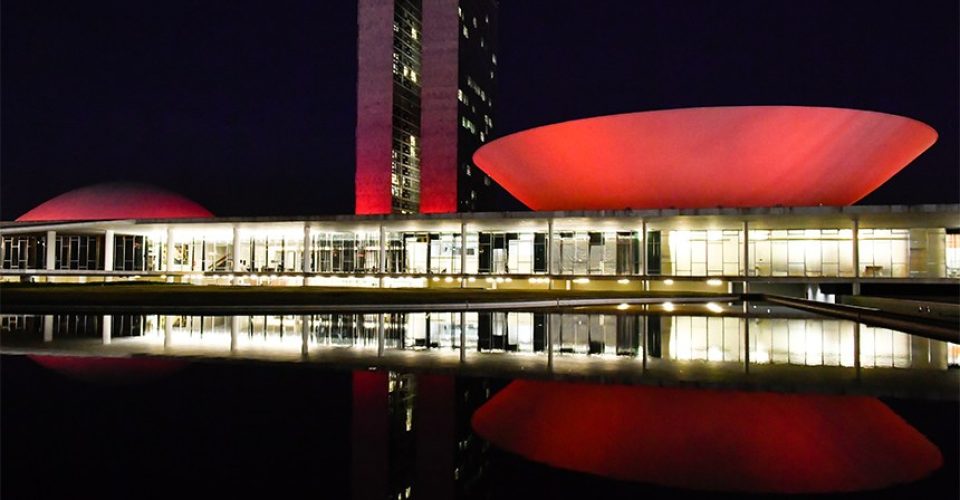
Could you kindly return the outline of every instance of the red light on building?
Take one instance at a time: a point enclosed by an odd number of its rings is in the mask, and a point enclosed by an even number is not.
[[[509,385],[475,413],[471,423],[478,434],[497,446],[537,462],[612,478],[700,490],[778,493],[819,493],[876,489],[920,479],[943,465],[938,448],[876,398],[857,396],[800,395],[632,386],[599,385],[519,380]]]
[[[503,137],[478,149],[473,161],[518,199],[535,210],[746,207],[848,205],[860,200],[903,168],[934,143],[938,135],[931,127],[910,118],[874,112],[834,108],[786,106],[748,106],[697,108],[643,112],[581,119],[536,128]]]
[[[19,217],[16,221],[23,222],[97,220],[171,218],[202,218],[213,217],[212,213],[202,206],[191,200],[175,193],[155,187],[141,184],[117,183],[107,183],[83,187],[57,196],[41,204]]]

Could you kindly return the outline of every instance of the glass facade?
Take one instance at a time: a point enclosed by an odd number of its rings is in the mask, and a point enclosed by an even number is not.
[[[103,253],[104,235],[79,234],[77,235],[58,235],[56,239],[56,268],[66,270],[93,270],[104,269],[104,257]]]
[[[865,277],[893,277],[897,278],[916,277],[931,277],[956,276],[956,262],[950,262],[948,255],[952,253],[956,259],[957,240],[955,235],[948,235],[944,228],[912,228],[910,229],[863,229],[859,231],[859,256],[860,276]]]
[[[640,246],[639,233],[635,231],[558,231],[550,241],[551,256],[550,269],[553,274],[564,275],[636,275],[640,273]]]
[[[417,213],[420,206],[420,150],[421,128],[421,58],[422,54],[421,41],[421,0],[396,0],[394,6],[393,69],[392,140],[391,163],[391,188],[392,212],[397,213]]]
[[[114,260],[113,269],[119,271],[143,271],[156,269],[157,260],[155,255],[149,251],[146,237],[137,235],[116,235],[114,238]]]
[[[42,269],[45,267],[46,253],[45,255],[46,241],[44,236],[32,235],[13,235],[2,237],[2,247],[0,247],[0,262],[2,262],[2,269],[13,270]]]
[[[789,230],[749,230],[749,253],[748,268],[750,276],[773,277],[854,277],[852,229],[791,229]]]
[[[216,237],[206,238],[202,236],[196,236],[184,241],[179,241],[174,244],[174,253],[172,271],[188,271],[209,272],[220,271],[224,272],[232,270],[233,254],[232,244]]]
[[[493,138],[495,131],[495,109],[494,102],[497,96],[498,69],[497,64],[498,26],[498,6],[496,0],[460,0],[458,9],[459,25],[458,48],[458,99],[457,158],[458,166],[457,185],[458,211],[496,210],[501,189],[488,175],[476,167],[472,159],[473,153],[482,145]]]
[[[674,230],[661,232],[660,246],[662,253],[660,261],[661,274],[676,276],[737,276],[742,274],[742,230],[717,229],[715,230]]]
[[[358,273],[377,272],[380,252],[378,234],[370,232],[322,232],[312,234],[310,253],[311,269],[321,273]]]
[[[104,258],[112,258],[112,273],[204,273],[258,275],[370,277],[438,276],[441,280],[471,276],[541,278],[577,281],[588,278],[640,278],[696,280],[724,279],[787,280],[834,278],[845,280],[924,279],[956,279],[960,274],[960,233],[949,227],[862,227],[856,230],[837,224],[833,227],[804,228],[800,223],[792,229],[757,228],[751,223],[744,238],[744,222],[685,219],[646,219],[624,216],[598,220],[570,218],[488,219],[433,218],[346,222],[191,222],[138,231],[135,226],[108,223],[82,234],[56,231],[53,252],[47,247],[47,233],[3,234],[2,239],[2,269],[6,274],[42,269],[71,271],[104,270]],[[56,259],[52,266],[45,261],[50,254]],[[109,240],[112,252],[104,251]]]

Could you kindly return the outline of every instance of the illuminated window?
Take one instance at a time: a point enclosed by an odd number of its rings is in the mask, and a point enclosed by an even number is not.
[[[469,130],[472,134],[476,134],[477,130],[476,125],[472,121],[465,117],[461,117],[461,124],[465,129]]]
[[[960,234],[955,234],[951,233],[946,235],[946,273],[948,277],[953,278],[960,277]]]
[[[465,38],[469,38],[468,28],[465,25],[463,28],[463,35]]]

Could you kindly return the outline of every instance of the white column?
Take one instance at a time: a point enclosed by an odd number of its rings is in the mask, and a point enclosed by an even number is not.
[[[234,224],[232,230],[232,253],[233,263],[232,272],[240,272],[243,270],[241,266],[241,257],[240,250],[241,244],[240,229],[238,224]]]
[[[164,319],[164,348],[170,347],[172,343],[173,333],[174,316],[167,315],[163,317]]]
[[[466,312],[461,310],[459,316],[460,324],[460,362],[463,363],[466,361],[466,331],[467,327],[466,322]]]
[[[648,352],[647,339],[649,332],[649,320],[650,322],[649,307],[650,307],[647,303],[642,306],[644,314],[637,319],[642,322],[642,327],[640,332],[641,338],[640,347],[641,345],[641,371],[645,373],[647,366]]]
[[[744,333],[743,337],[744,341],[744,351],[743,355],[744,367],[744,372],[749,374],[751,361],[750,354],[750,318],[746,316],[747,308],[747,304],[745,300],[743,303],[743,312],[744,314],[742,319],[744,328]]]
[[[546,322],[545,328],[546,330],[546,336],[547,362],[548,371],[553,371],[553,341],[554,337],[553,332],[554,323],[562,327],[559,315],[555,317],[553,313],[547,313],[545,318]]]
[[[749,225],[747,221],[744,221],[742,226],[743,236],[743,242],[742,257],[743,261],[742,266],[744,279],[742,286],[742,293],[748,293],[748,287],[749,267]]]
[[[460,287],[464,289],[466,282],[465,278],[466,276],[466,255],[467,233],[467,223],[462,221],[460,229],[461,242],[459,259],[460,257]]]
[[[114,230],[106,230],[104,240],[104,271],[114,271]]]
[[[237,344],[239,332],[240,324],[240,316],[232,316],[231,327],[230,334],[231,332],[230,350],[232,354],[237,348]]]
[[[53,339],[54,315],[43,315],[43,342],[51,342]]]
[[[305,223],[303,233],[303,247],[301,261],[303,273],[309,273],[313,272],[312,263],[312,229],[309,223]],[[306,284],[306,276],[304,279],[304,284]]]
[[[861,376],[861,325],[859,321],[855,321],[854,324],[854,364],[856,379],[859,380]]]
[[[165,267],[164,271],[168,273],[173,272],[174,262],[175,249],[174,238],[174,233],[172,228],[168,228],[166,235],[166,250]]]
[[[231,284],[238,285],[241,277],[238,273],[242,271],[241,264],[241,254],[239,253],[240,247],[240,232],[238,224],[234,224],[232,228],[232,242],[231,255],[233,264],[232,265],[231,270],[234,274],[231,278]]]
[[[108,315],[103,315],[102,326],[102,342],[106,345],[111,343],[112,339],[112,334],[111,330],[112,326],[112,316]]]
[[[852,295],[860,295],[860,273],[859,250],[859,220],[855,218],[853,221],[852,240],[852,244],[854,272],[854,280],[852,286]]]
[[[309,356],[309,350],[308,345],[310,329],[310,315],[300,315],[301,325],[301,339],[302,343],[301,350],[301,355],[305,357]]]
[[[377,356],[381,358],[384,354],[385,346],[385,322],[384,313],[379,313],[377,317]]]
[[[47,231],[46,234],[45,251],[46,255],[45,270],[56,270],[56,231]]]
[[[554,223],[553,216],[548,219],[547,235],[545,240],[546,246],[546,252],[547,265],[548,289],[553,289],[553,277],[554,273],[553,262],[554,258],[553,251]]]
[[[650,289],[649,284],[647,268],[647,244],[646,242],[647,226],[646,220],[642,220],[641,223],[640,247],[641,269],[642,290],[646,291]]]
[[[379,247],[378,258],[378,271],[380,276],[379,281],[379,285],[382,289],[383,287],[384,274],[386,273],[386,246],[387,248],[385,229],[384,224],[379,224],[379,236],[378,243]]]

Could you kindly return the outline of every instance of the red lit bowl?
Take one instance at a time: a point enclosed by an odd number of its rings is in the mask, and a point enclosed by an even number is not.
[[[922,122],[891,114],[838,108],[783,106],[749,106],[696,108],[629,113],[576,120],[531,129],[500,138],[478,149],[473,158],[477,165],[521,201],[534,210],[676,208],[847,205],[861,199],[906,166],[936,141],[937,131]]]

